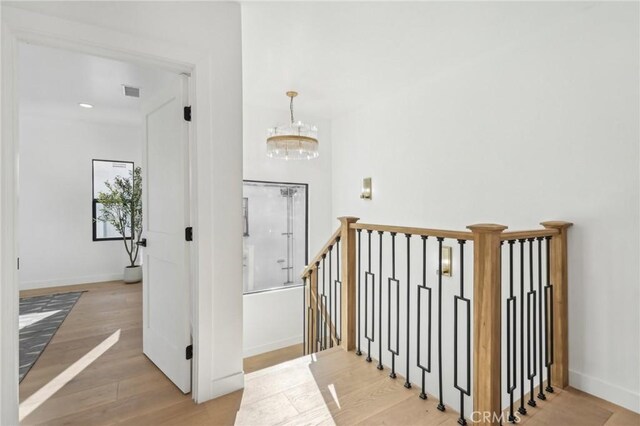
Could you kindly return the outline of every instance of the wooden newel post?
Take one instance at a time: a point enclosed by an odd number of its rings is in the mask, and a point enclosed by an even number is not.
[[[474,333],[473,364],[474,362],[473,401],[474,421],[483,424],[500,424],[501,404],[501,252],[500,248],[501,234],[507,227],[502,225],[492,224],[477,224],[466,227],[473,232],[474,250],[474,289],[473,293],[474,315],[473,323]]]
[[[553,317],[553,363],[551,367],[551,375],[552,387],[566,388],[569,384],[568,332],[568,273],[567,240],[568,228],[572,226],[571,222],[555,221],[541,222],[546,229],[557,229],[560,234],[551,238],[550,249],[550,277],[553,288],[553,299],[552,303]]]
[[[356,345],[356,248],[356,231],[350,228],[350,224],[357,222],[360,218],[352,217],[340,217],[341,227],[340,239],[341,243],[341,275],[342,283],[341,306],[341,346],[348,351],[354,350]]]

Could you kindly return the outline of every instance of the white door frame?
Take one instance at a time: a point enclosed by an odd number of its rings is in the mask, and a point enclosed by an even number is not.
[[[1,96],[0,113],[1,117],[0,180],[0,321],[0,424],[18,424],[18,276],[17,272],[18,148],[17,43],[24,42],[71,50],[114,59],[156,66],[175,72],[191,73],[189,97],[193,106],[193,119],[189,142],[191,192],[191,222],[196,232],[191,250],[192,319],[194,351],[193,356],[192,397],[197,403],[216,396],[211,384],[212,370],[212,338],[210,326],[213,322],[212,307],[212,269],[199,259],[210,257],[210,248],[200,246],[198,217],[209,213],[211,201],[203,188],[198,188],[198,181],[207,176],[206,167],[209,159],[198,158],[198,148],[207,152],[206,144],[211,136],[211,99],[208,99],[211,88],[211,65],[207,53],[123,33],[104,28],[33,13],[3,6],[1,15],[10,15],[10,19],[3,20],[1,31]],[[230,391],[242,386],[242,378],[234,373],[232,381],[227,380],[224,384]],[[199,207],[200,198],[205,206]]]

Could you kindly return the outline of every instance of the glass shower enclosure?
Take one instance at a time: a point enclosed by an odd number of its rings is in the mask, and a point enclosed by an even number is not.
[[[255,181],[245,180],[243,187],[243,285],[245,294],[303,284],[300,275],[307,262],[308,211],[308,184]]]

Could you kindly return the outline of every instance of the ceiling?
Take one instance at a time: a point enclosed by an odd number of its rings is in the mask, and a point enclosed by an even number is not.
[[[514,46],[517,42],[590,7],[595,7],[594,3],[560,2],[373,2],[247,2],[242,4],[243,58],[243,87],[245,104],[284,109],[289,106],[284,92],[292,89],[301,92],[295,103],[302,116],[310,114],[325,118],[332,118],[344,111],[367,103],[389,92],[409,89],[414,85],[460,67],[469,66],[480,57],[485,57],[495,50]]]
[[[63,50],[22,43],[19,47],[19,98],[21,113],[35,113],[47,116],[129,124],[141,123],[141,103],[176,79],[176,75],[159,69]],[[124,97],[122,83],[140,88],[140,98]],[[88,103],[95,106],[91,109],[79,108],[78,103]]]
[[[516,46],[521,41],[552,25],[557,25],[588,8],[597,7],[597,3],[567,2],[242,2],[243,88],[245,105],[282,109],[288,109],[287,90],[297,90],[296,110],[302,120],[307,115],[330,119],[393,92],[408,91],[416,85],[462,67],[472,66],[480,58],[490,57],[491,52]],[[140,87],[143,99],[176,76],[161,70],[73,52],[25,44],[20,45],[20,101],[23,112],[36,111],[52,115],[94,120],[139,123],[140,100],[122,96],[122,83]],[[90,110],[79,108],[79,101],[96,105]]]

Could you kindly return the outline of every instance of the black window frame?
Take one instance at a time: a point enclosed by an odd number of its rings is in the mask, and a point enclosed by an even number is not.
[[[97,200],[94,196],[95,192],[95,162],[101,162],[122,163],[131,164],[134,171],[135,171],[135,162],[131,161],[108,160],[106,159],[92,159],[91,193],[92,203],[92,239],[94,242],[109,241],[122,241],[126,238],[120,237],[103,237],[101,238],[97,237]],[[128,240],[131,237],[127,237]]]
[[[243,179],[243,183],[256,183],[261,184],[284,185],[290,185],[305,186],[305,245],[304,243],[305,251],[305,265],[308,265],[309,261],[309,185],[308,183],[294,182],[270,181],[261,180]],[[243,287],[243,296],[267,292],[284,290],[304,286],[304,282],[303,284],[296,284],[287,286],[258,290],[250,292],[245,292]],[[249,216],[247,212],[247,217]]]

